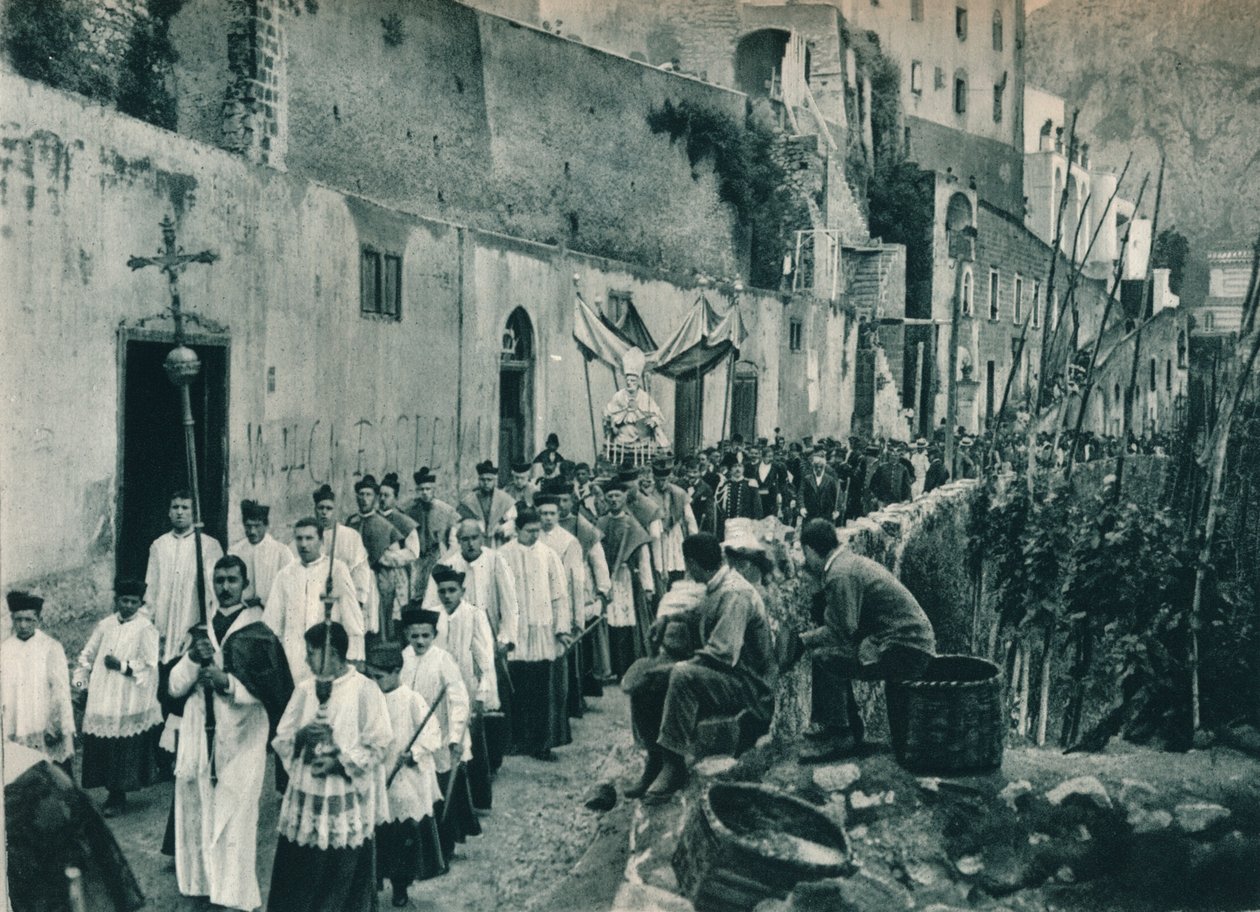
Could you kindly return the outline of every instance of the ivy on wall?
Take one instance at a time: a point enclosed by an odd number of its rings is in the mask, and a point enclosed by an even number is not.
[[[96,40],[99,10],[87,0],[8,0],[4,9],[4,49],[14,70],[24,77],[115,106],[119,111],[167,129],[176,127],[176,101],[167,86],[167,76],[177,57],[169,34],[170,22],[186,0],[147,0],[147,14],[134,18],[130,31],[114,40]]]
[[[649,113],[647,121],[652,132],[668,134],[672,142],[683,142],[693,171],[708,163],[717,177],[719,198],[733,207],[740,222],[748,230],[750,249],[750,281],[754,286],[773,288],[779,284],[783,254],[789,249],[796,229],[808,225],[808,216],[801,213],[801,203],[794,199],[788,185],[787,174],[773,154],[779,138],[772,130],[750,119],[742,124],[734,118],[684,101],[676,105],[667,100],[662,107]]]

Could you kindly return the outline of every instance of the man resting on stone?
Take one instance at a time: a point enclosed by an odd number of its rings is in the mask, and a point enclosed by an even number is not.
[[[840,548],[833,524],[816,518],[805,523],[800,537],[806,570],[819,588],[822,613],[820,626],[797,636],[789,643],[790,662],[809,651],[813,658],[813,692],[812,723],[804,733],[811,745],[800,756],[801,763],[829,762],[853,754],[862,743],[864,728],[851,685],[852,679],[906,681],[920,678],[936,651],[932,625],[913,595],[891,572],[877,562]]]
[[[654,666],[634,688],[631,698],[632,721],[648,755],[639,784],[626,791],[627,797],[643,797],[646,802],[664,802],[688,781],[687,759],[692,751],[698,721],[704,718],[737,714],[746,709],[767,723],[773,713],[773,685],[777,673],[771,634],[762,600],[750,583],[725,565],[719,539],[705,532],[684,540],[683,555],[688,577],[705,586],[705,595],[694,609],[667,617],[670,624],[688,622],[701,646],[691,658],[662,668],[654,658],[637,661]],[[632,681],[639,677],[633,666],[627,677]]]

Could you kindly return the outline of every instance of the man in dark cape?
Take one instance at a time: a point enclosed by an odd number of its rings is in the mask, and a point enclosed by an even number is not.
[[[604,487],[610,510],[597,523],[608,562],[612,586],[606,613],[609,629],[609,639],[613,674],[620,678],[636,658],[650,655],[648,634],[652,621],[650,600],[656,590],[649,552],[651,537],[634,516],[626,508],[626,483],[614,480]]]

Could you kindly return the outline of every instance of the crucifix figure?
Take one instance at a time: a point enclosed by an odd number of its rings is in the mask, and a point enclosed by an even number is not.
[[[131,256],[126,263],[133,271],[149,266],[155,266],[167,275],[171,300],[170,310],[174,321],[176,345],[183,346],[183,318],[177,278],[190,263],[212,264],[218,260],[218,254],[208,250],[189,254],[176,244],[175,224],[168,214],[160,223],[163,240],[163,247],[156,256],[147,257]],[[197,376],[194,369],[193,377]]]
[[[160,223],[164,245],[156,257],[131,256],[126,263],[133,270],[155,265],[167,275],[171,300],[170,310],[175,324],[175,347],[168,353],[163,366],[169,380],[180,391],[189,489],[192,499],[193,524],[196,570],[196,589],[201,627],[208,631],[209,625],[206,595],[206,582],[201,535],[203,527],[201,512],[195,444],[195,429],[191,406],[190,386],[199,374],[201,364],[195,352],[184,345],[183,318],[178,285],[178,276],[189,263],[214,264],[219,256],[211,251],[187,254],[176,244],[175,225],[169,214]],[[208,687],[205,691],[205,727],[211,786],[218,785],[214,749],[216,728],[212,692]]]

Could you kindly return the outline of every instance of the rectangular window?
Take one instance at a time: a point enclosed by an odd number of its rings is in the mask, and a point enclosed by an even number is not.
[[[1003,118],[1003,108],[1004,84],[995,84],[993,92],[993,118],[995,123],[1001,123]]]
[[[910,17],[912,21],[923,21],[924,17],[924,0],[910,0]]]
[[[989,320],[996,321],[1000,319],[999,278],[999,271],[991,268],[989,276]]]
[[[959,40],[966,40],[968,23],[967,18],[967,8],[961,7],[956,7],[955,20],[956,35]]]
[[[934,89],[939,90],[944,89],[946,85],[946,79],[944,71],[941,67],[938,66],[934,68]]]
[[[917,95],[922,95],[923,91],[923,66],[921,62],[916,60],[911,62],[910,83],[911,92]]]
[[[1166,362],[1165,378],[1166,384],[1166,391],[1171,393],[1173,389],[1172,374],[1172,360],[1169,358]]]
[[[1023,281],[1022,276],[1016,275],[1014,280],[1013,289],[1013,322],[1018,325],[1022,323],[1023,317]]]
[[[1155,358],[1150,358],[1149,381],[1149,388],[1151,392],[1157,392],[1157,362]]]
[[[397,320],[401,315],[402,258],[398,255],[386,254],[365,245],[361,250],[361,313],[388,317]]]
[[[1041,324],[1040,280],[1035,280],[1032,301],[1032,312],[1031,316],[1033,328],[1038,328]]]
[[[800,352],[802,348],[803,325],[801,320],[797,319],[791,319],[789,325],[789,350],[792,352]]]
[[[966,80],[962,77],[956,77],[954,88],[954,109],[956,113],[961,114],[965,113],[967,109],[967,85]]]

